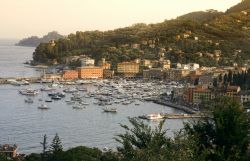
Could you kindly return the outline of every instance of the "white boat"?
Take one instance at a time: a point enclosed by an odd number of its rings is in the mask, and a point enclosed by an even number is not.
[[[28,89],[21,89],[23,90],[19,90],[19,93],[23,95],[28,95],[33,96],[38,94],[40,92],[38,90]]]
[[[163,115],[159,114],[148,114],[150,115],[146,115],[146,119],[151,120],[155,120],[162,119],[165,117]]]
[[[67,104],[70,105],[75,104],[75,102],[73,101],[68,101]]]
[[[46,105],[44,104],[40,104],[42,105],[38,106],[38,109],[44,110],[48,110],[50,108]]]
[[[107,107],[102,109],[104,110],[102,111],[107,112],[116,113],[117,112],[117,108],[109,108]]]
[[[68,89],[64,89],[63,92],[68,93],[73,93],[79,91],[75,88],[66,88]]]
[[[86,108],[80,105],[75,105],[74,104],[73,109],[83,109]]]
[[[41,88],[41,91],[54,91],[56,89],[49,87],[45,87]]]
[[[89,103],[85,102],[80,102],[81,105],[89,105]]]
[[[26,99],[25,98],[25,103],[33,103],[34,101],[30,98]]]
[[[52,99],[46,99],[45,102],[53,102]]]

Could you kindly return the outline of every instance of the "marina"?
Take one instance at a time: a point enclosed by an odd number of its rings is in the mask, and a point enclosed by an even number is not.
[[[41,91],[41,88],[48,85],[39,83],[26,86],[0,85],[0,98],[2,101],[2,105],[0,109],[0,128],[1,142],[7,142],[19,144],[21,153],[40,152],[41,148],[40,143],[43,135],[47,134],[50,140],[57,132],[62,139],[63,144],[65,148],[81,145],[103,148],[104,147],[115,147],[118,143],[112,138],[123,131],[119,124],[128,124],[128,117],[137,117],[141,115],[145,115],[155,113],[181,113],[183,112],[169,107],[160,105],[144,100],[149,96],[140,92],[141,87],[136,87],[137,85],[133,82],[122,82],[96,81],[98,82],[81,85],[63,85],[63,87],[56,87],[54,91]],[[170,129],[167,134],[173,137],[173,132],[183,127],[183,119],[167,120],[163,128]],[[18,90],[32,89],[40,92],[32,96],[22,95]],[[63,89],[82,87],[88,89],[83,91],[78,91],[71,93],[64,93]],[[106,107],[109,109],[116,108],[118,112],[103,112]],[[61,100],[52,100],[51,97],[55,95],[61,96]],[[29,99],[33,99],[33,103],[27,103],[23,100]],[[153,127],[158,124],[156,122],[147,122]],[[50,99],[52,102],[45,101]],[[42,104],[46,105],[44,109]],[[147,82],[143,85],[147,86]],[[155,96],[152,91],[152,96]],[[137,93],[136,95],[132,93]]]

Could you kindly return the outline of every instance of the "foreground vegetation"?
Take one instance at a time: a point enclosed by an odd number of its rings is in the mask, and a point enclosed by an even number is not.
[[[41,154],[30,154],[22,161],[104,161],[183,161],[250,161],[250,155],[249,149],[250,141],[250,118],[238,102],[229,98],[217,98],[210,104],[209,109],[211,117],[198,120],[185,124],[184,128],[177,133],[176,133],[174,138],[166,137],[166,131],[163,127],[165,121],[161,121],[157,127],[153,129],[148,125],[141,121],[135,118],[129,118],[131,125],[120,125],[125,129],[126,133],[116,136],[116,140],[120,143],[121,147],[117,147],[117,151],[103,152],[96,148],[90,148],[81,146],[64,151],[60,139],[57,134],[48,148],[47,143],[45,135],[42,144],[43,150]],[[5,159],[2,157],[1,161]]]

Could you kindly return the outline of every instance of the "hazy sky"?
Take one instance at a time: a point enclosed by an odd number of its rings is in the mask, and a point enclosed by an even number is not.
[[[75,33],[75,31],[96,30],[107,30],[132,25],[132,24],[141,22],[146,23],[152,23],[161,22],[166,19],[170,19],[192,11],[196,11],[210,9],[216,9],[222,11],[224,11],[231,6],[240,2],[240,0],[0,0],[0,38],[21,38],[33,35],[41,36],[50,31],[55,30],[62,34],[66,35],[70,33]]]

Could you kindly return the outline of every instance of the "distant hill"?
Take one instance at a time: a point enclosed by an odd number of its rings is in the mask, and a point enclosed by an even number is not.
[[[243,1],[238,4],[230,8],[225,12],[227,13],[238,12],[246,10],[250,8],[250,0],[241,0]]]
[[[57,40],[61,38],[64,38],[64,36],[59,34],[59,33],[55,31],[51,31],[53,32],[50,32],[46,35],[41,38],[40,38],[36,36],[30,36],[32,37],[25,38],[19,41],[16,45],[19,46],[25,46],[36,47],[41,43],[47,43],[51,40]]]
[[[190,20],[194,21],[203,22],[208,21],[214,19],[214,18],[219,16],[223,14],[223,12],[218,12],[217,10],[213,10],[212,9],[205,11],[201,11],[193,12],[183,15],[179,17],[176,18],[179,20]]]

